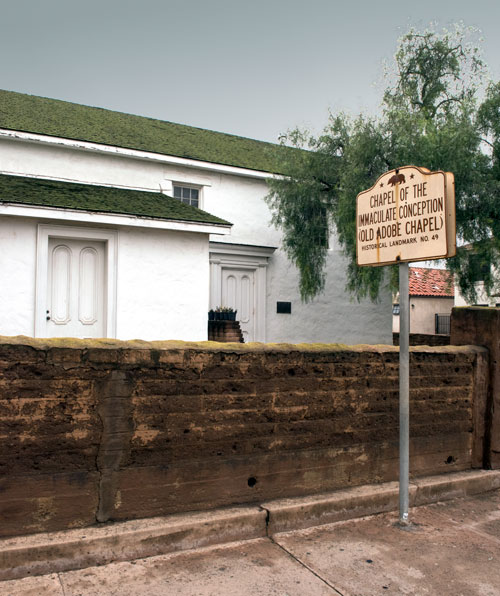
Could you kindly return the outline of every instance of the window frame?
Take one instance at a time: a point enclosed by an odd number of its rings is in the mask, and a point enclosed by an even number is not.
[[[172,197],[184,204],[200,209],[202,208],[202,186],[194,184],[175,182],[174,180],[172,183]],[[191,202],[191,197],[189,198],[189,202],[186,202],[182,196],[180,197],[175,197],[176,188],[184,189],[188,189],[191,191],[196,191],[198,195],[197,200],[197,205],[193,205]]]

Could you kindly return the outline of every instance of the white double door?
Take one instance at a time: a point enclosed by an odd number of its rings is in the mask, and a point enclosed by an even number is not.
[[[255,270],[248,269],[228,268],[222,268],[222,305],[231,307],[237,311],[237,316],[243,336],[245,342],[255,341],[256,308],[255,291]]]
[[[93,338],[104,337],[106,328],[105,311],[105,242],[80,239],[50,238],[48,242],[46,312],[46,337],[64,337]]]

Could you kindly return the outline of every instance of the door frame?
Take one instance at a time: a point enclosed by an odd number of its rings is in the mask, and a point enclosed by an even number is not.
[[[253,271],[255,275],[254,293],[255,315],[255,337],[253,341],[266,342],[266,288],[267,268],[269,259],[277,248],[265,246],[256,246],[218,242],[210,242],[209,246],[210,258],[210,301],[209,308],[214,309],[222,303],[222,269],[236,269]]]
[[[49,238],[58,238],[70,240],[87,240],[104,242],[105,246],[104,279],[105,284],[104,291],[104,336],[110,338],[116,338],[117,259],[118,241],[118,233],[113,230],[44,224],[37,224],[37,249],[35,295],[35,322],[34,337],[46,337],[47,282],[48,264],[48,248]]]

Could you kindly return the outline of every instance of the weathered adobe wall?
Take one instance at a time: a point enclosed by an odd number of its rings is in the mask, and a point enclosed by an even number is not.
[[[459,307],[453,309],[451,319],[451,345],[458,345],[472,343],[486,347],[489,352],[489,388],[485,413],[485,421],[486,429],[484,435],[484,468],[500,469],[500,308],[480,307]]]
[[[349,486],[397,479],[398,467],[398,351],[390,346],[321,346],[161,343],[0,338],[0,536],[91,525],[110,520],[121,520],[322,492]],[[472,347],[414,348],[411,355],[411,475],[421,475],[468,469],[482,461],[481,410],[487,372],[487,351]]]
[[[409,345],[414,346],[420,345],[423,346],[441,346],[450,345],[450,335],[434,334],[425,334],[409,333]],[[399,333],[394,331],[393,336],[393,345],[399,346]]]

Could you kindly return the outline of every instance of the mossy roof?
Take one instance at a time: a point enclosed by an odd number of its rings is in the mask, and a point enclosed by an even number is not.
[[[231,225],[227,221],[196,208],[185,204],[178,200],[158,192],[153,192],[123,189],[118,188],[8,175],[0,175],[0,202],[56,208],[71,209],[93,212],[120,214],[157,219],[213,224],[218,225]]]
[[[174,156],[274,173],[286,173],[281,171],[279,155],[295,149],[274,144],[155,119],[24,94],[0,89],[0,128],[66,138]]]

